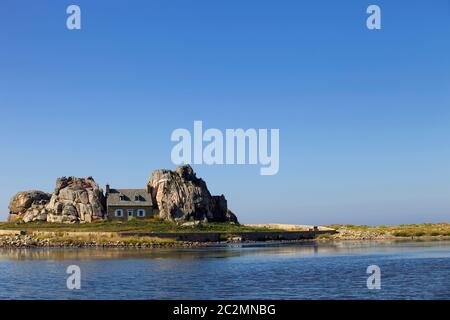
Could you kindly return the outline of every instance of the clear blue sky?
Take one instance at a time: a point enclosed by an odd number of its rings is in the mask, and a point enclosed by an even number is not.
[[[93,176],[102,186],[107,182],[116,187],[144,187],[151,170],[158,168],[172,168],[170,135],[175,128],[192,128],[194,120],[202,120],[206,128],[280,128],[280,173],[274,176],[259,176],[259,166],[193,166],[214,193],[224,193],[242,222],[389,224],[450,221],[450,0],[342,1],[255,0],[45,1],[2,0],[0,4],[0,151],[0,219],[6,219],[8,201],[16,191],[32,189],[53,190],[57,176]],[[66,6],[77,3],[82,9],[82,31],[66,30]],[[366,27],[366,7],[376,3],[382,8],[382,31],[369,31]]]

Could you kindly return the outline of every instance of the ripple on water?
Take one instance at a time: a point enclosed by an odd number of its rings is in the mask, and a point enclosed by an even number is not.
[[[226,247],[187,249],[158,249],[136,250],[112,249],[103,250],[97,249],[6,249],[0,250],[0,299],[7,299],[450,299],[450,242],[366,242],[353,242],[292,244],[288,245],[250,245]],[[82,288],[78,291],[71,291],[66,289],[66,267],[73,264],[80,266],[82,273]],[[366,268],[373,264],[380,266],[382,274],[382,289],[374,291],[366,289]]]

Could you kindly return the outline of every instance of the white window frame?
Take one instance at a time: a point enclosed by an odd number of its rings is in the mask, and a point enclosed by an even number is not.
[[[119,217],[119,218],[123,217],[123,209],[116,209],[114,213],[115,217]]]
[[[127,216],[129,217],[133,217],[134,211],[133,209],[127,209]]]
[[[146,215],[146,210],[144,209],[138,209],[137,212],[137,216],[140,217],[145,217]]]

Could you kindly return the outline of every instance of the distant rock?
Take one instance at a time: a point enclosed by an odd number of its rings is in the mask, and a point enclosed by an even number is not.
[[[85,178],[69,177],[63,177],[57,179],[55,191],[46,207],[48,213],[47,222],[67,223],[80,222],[91,222],[95,220],[101,220],[106,218],[105,202],[105,198],[100,188],[92,177]]]
[[[33,221],[43,221],[59,223],[91,222],[95,220],[101,220],[106,217],[105,202],[103,193],[92,177],[84,178],[68,177],[57,178],[55,192],[51,194],[39,191],[18,192],[11,200],[9,206],[10,213],[7,221],[21,221],[27,223]]]
[[[26,222],[34,220],[41,220],[44,218],[41,214],[50,199],[51,195],[42,191],[32,190],[34,191],[29,191],[19,192],[13,196],[8,206],[10,213],[8,221],[12,222],[22,219],[28,220]],[[44,220],[46,220],[46,216]]]
[[[106,208],[106,200],[103,192],[93,178],[62,177],[57,179],[54,193],[50,194],[40,191],[18,192],[11,200],[9,207],[10,212],[8,220],[27,223],[34,221],[46,221],[52,223],[90,223],[94,221],[107,219]],[[222,195],[218,196],[212,196],[203,180],[197,177],[190,165],[177,167],[175,171],[167,170],[157,170],[152,173],[147,185],[152,195],[153,204],[157,206],[161,218],[182,224],[187,222],[186,226],[197,226],[199,221],[204,222],[231,222],[238,223],[237,217],[229,210],[226,198]]]
[[[223,195],[219,196],[212,196],[209,191],[205,182],[197,176],[190,165],[178,166],[175,171],[162,169],[154,171],[149,179],[148,186],[151,191],[154,204],[157,204],[160,217],[167,220],[178,221],[232,222],[238,223],[237,217],[228,209],[227,201]]]
[[[23,213],[28,209],[34,204],[46,204],[50,200],[51,194],[46,193],[42,191],[32,190],[34,191],[19,192],[12,198],[10,202],[8,207],[10,211],[10,213],[15,214],[19,214]]]

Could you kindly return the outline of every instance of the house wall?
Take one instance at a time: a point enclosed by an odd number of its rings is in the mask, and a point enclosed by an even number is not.
[[[108,206],[107,208],[108,220],[111,220],[126,221],[129,219],[128,214],[128,210],[133,210],[133,217],[137,219],[147,219],[153,217],[156,213],[157,215],[157,210],[154,210],[153,207],[149,206],[144,206],[140,207],[136,206]],[[146,212],[146,216],[144,217],[138,217],[136,212],[140,209],[144,209]],[[115,216],[115,210],[118,209],[122,209],[123,211],[123,217],[120,218]]]

